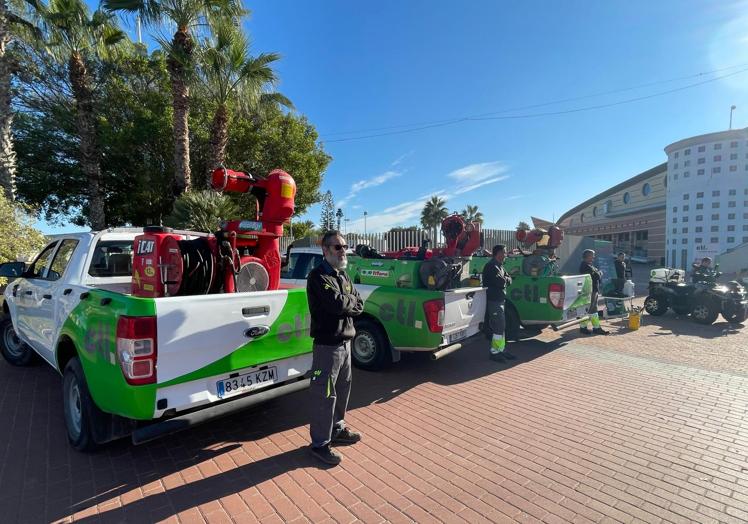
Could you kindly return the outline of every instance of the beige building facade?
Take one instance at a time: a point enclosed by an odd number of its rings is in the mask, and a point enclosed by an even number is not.
[[[615,252],[622,251],[636,260],[665,264],[666,250],[666,217],[667,163],[663,163],[631,178],[589,199],[563,214],[558,222],[567,234],[592,237],[613,242]]]

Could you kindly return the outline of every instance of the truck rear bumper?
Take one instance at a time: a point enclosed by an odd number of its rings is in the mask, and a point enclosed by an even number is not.
[[[151,441],[164,436],[169,435],[256,405],[281,396],[303,390],[309,387],[310,378],[301,378],[288,383],[284,383],[243,396],[232,399],[182,415],[136,428],[132,434],[132,442],[136,445]]]

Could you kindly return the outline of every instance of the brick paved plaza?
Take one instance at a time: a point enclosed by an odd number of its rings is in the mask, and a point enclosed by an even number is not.
[[[633,333],[617,321],[607,323],[614,335],[580,338],[574,329],[561,334],[551,332],[510,346],[520,357],[512,367],[489,362],[480,341],[437,362],[407,354],[401,363],[381,374],[355,371],[349,425],[365,434],[362,444],[340,449],[345,458],[340,468],[322,468],[308,453],[307,403],[303,392],[145,446],[134,447],[125,439],[89,456],[75,452],[67,445],[63,423],[60,379],[46,365],[18,370],[0,361],[0,522],[68,522],[357,522],[748,522],[748,327],[735,331],[722,322],[706,328],[670,314],[662,318],[644,317],[642,329]]]

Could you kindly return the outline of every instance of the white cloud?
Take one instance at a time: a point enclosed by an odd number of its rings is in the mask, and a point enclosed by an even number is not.
[[[453,178],[461,182],[476,182],[488,179],[507,172],[509,168],[500,161],[478,163],[469,165],[453,171],[447,176]]]
[[[465,193],[486,185],[495,183],[509,178],[508,174],[502,176],[496,177],[486,180],[481,181],[467,186],[463,186],[458,188],[453,192],[457,195]]]
[[[524,195],[511,195],[513,196],[506,197],[504,200],[508,201],[515,200],[519,199],[524,197]]]
[[[404,172],[390,170],[382,174],[369,179],[357,181],[351,187],[347,196],[341,200],[337,202],[337,207],[344,208],[348,202],[350,202],[360,191],[381,185],[394,178],[401,176]]]
[[[391,163],[391,167],[396,167],[401,164],[404,160],[413,155],[415,151],[413,150],[412,150],[402,155],[395,160]]]

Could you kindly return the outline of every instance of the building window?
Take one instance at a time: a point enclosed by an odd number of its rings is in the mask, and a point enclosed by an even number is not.
[[[722,148],[722,144],[720,143],[715,143],[714,146],[714,150],[721,150]]]
[[[742,239],[743,244],[744,243],[748,243],[748,236],[744,236]]]
[[[604,205],[603,208],[604,215],[605,214],[607,214],[611,212],[613,205],[612,200],[607,200]]]
[[[698,152],[704,152],[705,150],[705,146],[703,145],[698,147]]]
[[[728,220],[734,220],[736,217],[735,213],[732,213],[728,214]]]
[[[703,238],[701,237],[696,237],[695,240],[696,243],[699,244],[703,242]]]
[[[742,228],[744,232],[745,231],[748,231],[748,224],[743,224]]]
[[[672,223],[675,223],[673,224],[677,223],[677,217],[673,217],[672,219]]]
[[[678,158],[679,154],[680,153],[676,151],[674,154],[674,158]]]
[[[625,192],[623,196],[623,200],[624,204],[629,204],[630,202],[630,196],[629,192]]]
[[[699,164],[700,165],[705,163],[705,159],[706,158],[702,157],[697,160],[697,164]]]
[[[690,160],[685,160],[684,163],[684,167],[686,167],[690,166]]]
[[[676,234],[677,232],[677,228],[672,228],[672,234]]]
[[[718,237],[711,237],[711,240],[710,238],[711,243],[718,243],[719,241]]]
[[[685,171],[683,174],[684,179],[685,178],[689,178],[690,177],[690,173],[689,171]]]
[[[596,217],[597,215],[597,206],[594,206],[592,211],[593,217]]]
[[[666,175],[664,178],[663,176],[663,183],[664,187],[666,187],[667,189],[668,179]]]
[[[748,220],[748,213],[744,213],[743,215],[743,219],[744,219]]]
[[[690,155],[691,151],[691,150],[692,149],[688,148],[684,150],[684,155],[686,156]]]
[[[697,171],[697,175],[704,175],[705,171],[704,169],[698,169]]]
[[[678,175],[676,172],[673,176],[673,180],[678,180]]]
[[[718,232],[719,230],[719,226],[717,225],[713,225],[710,230],[712,231],[710,232]]]
[[[687,238],[683,238],[681,241],[682,244],[686,244],[688,243],[688,239]]]
[[[716,221],[719,220],[719,214],[712,214],[710,219]]]
[[[730,143],[730,147],[733,148],[737,148],[738,144],[738,142],[737,141],[733,141]]]
[[[733,225],[728,225],[727,230],[729,232],[734,232],[735,230],[735,226]]]
[[[702,192],[697,192],[697,198],[702,198],[704,197],[704,193]]]
[[[721,170],[720,166],[717,166],[712,168],[712,173],[714,173],[716,174],[721,172]]]
[[[729,196],[735,196],[736,194],[736,190],[734,189],[730,189],[728,193]]]
[[[689,217],[687,216],[683,216],[681,219],[681,221],[685,223],[689,221]]]
[[[685,200],[689,200],[690,199],[690,195],[689,193],[685,193],[684,195],[683,193],[683,198],[684,202]]]
[[[711,209],[716,209],[720,208],[720,202],[713,202],[711,207],[713,208]]]
[[[703,232],[703,228],[701,226],[697,226],[695,229],[695,232],[698,233],[699,233]]]
[[[730,160],[737,160],[738,155],[736,154],[738,153],[732,153],[730,156]]]
[[[678,162],[675,162],[673,166],[674,169],[678,169],[679,165]]]
[[[717,162],[722,160],[721,155],[716,155],[713,157],[713,161]]]
[[[727,243],[734,243],[735,241],[735,237],[729,236],[731,237],[727,237]]]
[[[682,229],[682,233],[684,234],[688,233],[688,227],[683,227]]]
[[[701,222],[699,221],[703,221],[703,215],[696,215],[695,220]]]
[[[748,188],[747,188],[745,189],[744,190],[744,195],[748,195]]]
[[[583,212],[580,216],[580,222],[584,223],[585,216]]]
[[[699,210],[703,209],[703,203],[697,203],[696,205],[696,209]]]
[[[685,212],[689,211],[689,205],[684,205],[683,207],[683,211]]]
[[[678,209],[677,205],[676,207],[675,205],[673,208],[673,213],[677,213]]]
[[[719,190],[715,190],[713,191],[712,192],[712,197],[716,197],[720,196],[720,192]]]
[[[729,201],[728,204],[728,208],[735,208],[736,206],[736,202],[734,201]]]
[[[737,165],[732,165],[730,166],[729,167],[729,171],[732,172],[736,172],[737,170]]]
[[[743,205],[745,206],[743,207],[748,207],[748,200],[747,200],[745,201],[744,201]]]
[[[645,183],[642,188],[642,194],[643,196],[647,196],[649,195],[651,191],[651,187],[649,183]]]

